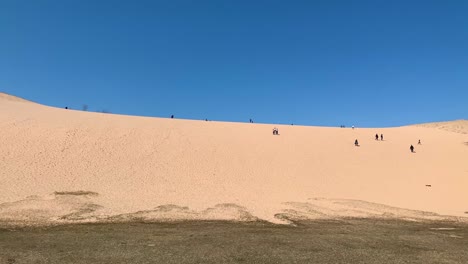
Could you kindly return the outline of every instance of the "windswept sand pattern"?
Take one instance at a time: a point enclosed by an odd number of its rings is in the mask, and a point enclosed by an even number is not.
[[[0,204],[0,227],[19,226],[41,226],[77,223],[114,223],[137,222],[157,222],[215,220],[242,222],[250,222],[263,220],[253,215],[247,208],[234,204],[219,204],[203,210],[195,210],[185,206],[170,204],[157,206],[152,209],[115,215],[111,214],[106,214],[107,210],[100,205],[95,203],[98,193],[83,191],[75,191],[73,192],[56,192],[46,197],[31,197],[15,202]],[[462,222],[468,223],[468,218],[439,215],[435,213],[398,208],[385,205],[356,200],[316,198],[311,198],[304,202],[285,202],[275,215],[276,223],[285,224],[293,224],[298,221],[311,220],[357,218],[402,219],[415,221],[426,220],[438,220]]]
[[[358,200],[340,199],[334,199],[314,198],[307,201],[309,202],[290,202],[286,203],[290,208],[284,210],[276,215],[277,218],[293,222],[295,221],[315,219],[329,219],[352,218],[367,218],[390,219],[401,219],[413,221],[426,220],[438,220],[462,222],[468,223],[468,218],[452,216],[445,216],[430,212],[411,210]]]
[[[73,222],[95,222],[96,220],[94,213],[102,207],[92,202],[89,195],[94,196],[97,194],[86,194],[86,192],[75,192],[72,194],[67,194],[58,192],[45,197],[31,196],[19,201],[0,204],[0,225],[43,225]]]
[[[165,205],[159,206],[152,210],[139,211],[139,212],[114,216],[107,219],[109,221],[116,222],[139,221],[146,221],[150,222],[159,221],[170,221],[193,220],[223,220],[248,222],[251,221],[258,221],[259,219],[255,217],[243,207],[233,204],[218,204],[213,207],[200,211],[191,210],[187,207],[183,207],[175,205]]]
[[[85,221],[110,217],[152,219],[186,218],[205,219],[258,219],[282,224],[295,213],[309,217],[362,216],[382,215],[382,210],[390,214],[399,215],[390,208],[399,208],[460,217],[468,215],[468,161],[467,134],[451,133],[441,129],[413,126],[390,128],[338,128],[199,121],[114,115],[61,109],[11,99],[3,94],[0,98],[0,183],[0,218],[4,221],[27,221],[81,219]],[[388,205],[378,210],[365,204],[359,204],[358,209],[352,209],[357,202],[344,205],[338,199]],[[468,126],[465,121],[455,121],[458,131],[465,131]],[[375,133],[384,134],[385,141],[374,140]],[[273,136],[271,132],[275,125],[281,135]],[[415,154],[408,151],[411,143],[417,148]],[[354,147],[354,139],[359,139],[360,147]],[[324,200],[310,200],[311,197],[323,197]]]
[[[435,128],[447,131],[464,134],[468,134],[468,120],[455,120],[457,121],[443,122],[438,122],[423,124],[418,125],[416,126],[431,128]]]

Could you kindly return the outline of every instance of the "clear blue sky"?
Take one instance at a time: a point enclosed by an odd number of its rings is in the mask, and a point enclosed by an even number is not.
[[[0,91],[9,93],[48,105],[80,109],[86,103],[91,111],[105,110],[121,114],[167,117],[172,114],[180,118],[234,121],[247,121],[252,118],[259,123],[290,123],[307,125],[379,127],[468,118],[468,1],[424,1],[370,0],[342,1],[324,0],[320,1],[188,0],[135,1],[101,0],[2,0],[0,4]]]

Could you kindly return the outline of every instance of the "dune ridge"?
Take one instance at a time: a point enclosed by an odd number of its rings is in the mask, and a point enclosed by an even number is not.
[[[435,128],[447,131],[464,134],[468,134],[468,120],[457,120],[453,121],[441,122],[437,122],[415,125],[420,127]]]
[[[290,223],[297,219],[335,218],[340,217],[390,217],[408,219],[448,219],[466,222],[468,207],[468,139],[467,134],[450,132],[433,125],[420,125],[390,128],[338,128],[199,121],[115,115],[60,109],[14,99],[11,95],[0,94],[0,128],[2,132],[0,154],[0,224],[31,224],[118,221],[222,220],[245,221],[263,220],[278,223]],[[444,123],[444,128],[452,126],[458,131],[467,131],[466,120]],[[375,133],[384,134],[384,141],[374,139]],[[276,125],[280,135],[272,136],[272,129]],[[416,146],[416,154],[409,151],[409,144]],[[360,147],[354,147],[354,139],[359,139]]]
[[[30,101],[22,98],[11,95],[4,93],[0,92],[0,101],[10,101],[17,102],[30,103],[34,103]]]

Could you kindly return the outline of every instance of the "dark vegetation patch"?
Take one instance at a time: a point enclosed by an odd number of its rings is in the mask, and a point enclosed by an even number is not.
[[[55,191],[54,194],[57,195],[62,195],[79,196],[98,196],[98,193],[90,191],[85,191],[79,190],[81,191]]]
[[[12,230],[0,229],[0,263],[9,263],[13,260],[18,263],[344,263],[390,263],[422,263],[468,263],[468,225],[455,222],[413,222],[397,220],[357,219],[306,221],[295,222],[296,226],[275,225],[263,222],[237,223],[225,221],[189,221],[165,223],[135,223],[63,225],[43,228],[19,228]]]

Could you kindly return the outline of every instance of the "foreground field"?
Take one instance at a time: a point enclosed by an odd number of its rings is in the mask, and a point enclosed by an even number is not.
[[[295,226],[275,225],[264,222],[245,223],[196,221],[169,223],[145,223],[68,225],[46,228],[14,229],[0,229],[0,263],[344,263],[468,263],[468,225],[451,222],[410,222],[398,220],[350,219],[337,221],[312,221],[300,222]]]

